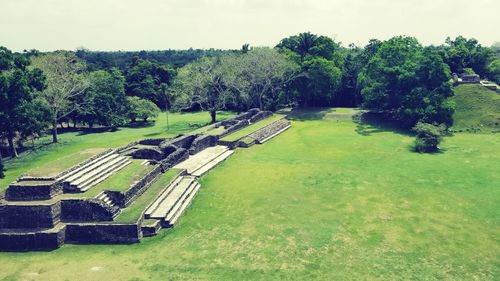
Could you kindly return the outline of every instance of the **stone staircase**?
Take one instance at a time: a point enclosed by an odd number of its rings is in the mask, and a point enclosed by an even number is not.
[[[65,182],[65,192],[84,192],[101,182],[119,170],[131,163],[131,161],[129,157],[122,156],[114,151],[111,151],[86,164],[59,178],[58,181]]]
[[[193,176],[180,176],[166,188],[148,208],[145,213],[145,219],[156,219],[161,221],[161,225],[165,227],[171,227],[176,224],[179,218],[190,204],[200,188],[200,185]]]
[[[102,201],[111,207],[115,207],[116,205],[110,197],[104,192],[103,192],[96,197],[96,198]]]
[[[230,150],[227,146],[218,145],[217,146],[209,147],[194,155],[192,155],[186,160],[174,166],[174,168],[181,169],[186,169],[188,174],[198,177],[204,174],[230,156],[234,151]]]

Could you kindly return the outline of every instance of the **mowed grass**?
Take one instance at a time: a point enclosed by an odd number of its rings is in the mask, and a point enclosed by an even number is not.
[[[275,122],[284,117],[284,115],[278,114],[273,114],[273,115],[241,129],[234,132],[221,139],[224,141],[235,141],[240,139],[262,128]]]
[[[93,188],[101,190],[102,189],[114,191],[123,192],[127,191],[132,185],[144,177],[148,173],[154,169],[154,165],[143,165],[144,160],[132,160],[132,162],[105,180],[98,184]]]
[[[454,88],[455,96],[452,98],[456,105],[456,111],[454,115],[454,123],[452,129],[455,131],[490,132],[500,132],[500,94],[499,94],[480,85],[474,84],[464,84]]]
[[[72,166],[74,161],[70,158],[71,164],[61,163],[67,161],[68,155],[71,158],[79,153],[88,149],[99,149],[116,148],[141,139],[152,138],[170,137],[182,133],[187,133],[210,123],[210,115],[204,111],[197,113],[169,113],[169,127],[167,127],[166,116],[163,112],[154,123],[144,127],[128,127],[120,128],[116,131],[110,131],[95,133],[85,131],[65,133],[59,136],[60,144],[50,144],[51,138],[50,136],[45,137],[40,140],[36,150],[30,151],[22,154],[16,159],[4,162],[6,178],[0,180],[0,192],[6,188],[9,184],[22,175],[34,169],[55,169],[59,170],[59,167],[51,168],[54,163],[68,167]],[[220,112],[217,114],[218,120],[222,120],[233,117],[234,114],[226,112]],[[89,157],[83,157],[75,160],[82,161]]]
[[[0,280],[310,280],[498,280],[500,275],[500,198],[498,162],[500,151],[499,135],[459,133],[445,139],[442,145],[443,153],[423,154],[412,152],[414,137],[398,133],[380,126],[362,125],[347,121],[337,121],[312,111],[295,118],[290,129],[265,144],[237,150],[235,154],[201,179],[201,191],[176,228],[133,245],[67,245],[52,252],[0,253]]]
[[[180,172],[180,170],[174,169],[169,169],[165,174],[161,174],[159,178],[140,196],[128,207],[123,210],[115,219],[115,223],[136,223],[148,205],[152,203],[154,200],[160,193]]]

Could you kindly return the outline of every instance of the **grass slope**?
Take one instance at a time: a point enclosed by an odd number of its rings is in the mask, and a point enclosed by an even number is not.
[[[489,90],[482,86],[474,84],[469,85],[465,84],[456,87],[453,99],[456,105],[456,110],[454,116],[454,124],[452,129],[455,131],[484,132],[500,132],[500,95],[493,91]]]
[[[59,139],[60,143],[55,145],[50,143],[52,137],[48,136],[40,140],[36,150],[27,152],[22,154],[18,158],[4,162],[6,178],[0,180],[0,191],[4,190],[10,182],[33,169],[38,169],[48,163],[56,163],[63,157],[76,154],[87,149],[114,148],[122,146],[134,141],[146,138],[156,138],[174,136],[181,133],[187,133],[210,122],[210,115],[205,112],[189,113],[184,114],[174,113],[169,113],[169,127],[167,130],[166,115],[161,113],[154,125],[143,127],[125,127],[113,132],[90,133],[86,132],[74,132],[61,134]],[[222,120],[235,116],[231,113],[221,112],[218,115],[218,119]]]
[[[444,153],[420,154],[411,151],[414,138],[379,126],[363,125],[326,118],[327,111],[317,114],[312,112],[292,121],[292,128],[265,144],[237,150],[235,154],[201,179],[201,191],[176,228],[133,245],[67,245],[54,252],[0,253],[0,280],[284,280],[497,280],[500,275],[500,208],[500,197],[498,163],[500,148],[497,135],[457,133],[443,141]]]

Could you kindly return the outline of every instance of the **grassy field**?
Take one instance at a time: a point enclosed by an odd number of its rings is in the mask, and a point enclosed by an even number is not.
[[[98,184],[93,188],[99,189],[103,189],[115,191],[124,192],[128,189],[137,181],[144,177],[148,173],[154,169],[154,166],[150,165],[141,165],[145,160],[132,160],[132,162],[122,169],[105,180]]]
[[[22,154],[19,158],[4,162],[6,178],[0,180],[0,191],[4,190],[10,182],[34,169],[40,171],[40,169],[60,169],[59,165],[66,167],[72,166],[74,161],[71,159],[69,165],[61,160],[70,155],[69,159],[88,149],[114,148],[122,146],[134,141],[146,138],[156,138],[174,136],[181,133],[186,133],[210,123],[210,115],[204,111],[199,113],[189,113],[183,114],[173,113],[169,114],[169,127],[167,130],[165,114],[161,114],[154,125],[143,127],[129,127],[121,128],[116,131],[110,131],[95,133],[85,131],[60,134],[60,143],[55,145],[50,143],[52,137],[48,136],[43,138],[38,142],[37,149]],[[233,117],[233,113],[219,112],[217,116],[221,120]],[[53,163],[57,163],[55,168],[51,168]],[[82,159],[78,158],[77,160],[85,160],[86,156]]]
[[[500,132],[500,94],[499,94],[480,85],[475,84],[469,85],[465,84],[455,88],[455,95],[453,99],[456,105],[456,111],[454,117],[454,121],[453,130],[458,131],[485,132]]]
[[[259,121],[255,123],[234,132],[222,138],[222,140],[227,141],[235,141],[240,139],[268,125],[273,123],[278,120],[284,117],[283,115],[279,114],[273,114],[273,115],[265,119]]]
[[[379,124],[360,124],[345,119],[337,120],[330,114],[335,110],[325,109],[294,114],[292,128],[263,145],[240,150],[200,180],[203,188],[176,228],[133,245],[67,245],[52,252],[0,253],[0,280],[279,280],[498,280],[500,276],[500,200],[498,161],[500,157],[500,144],[497,134],[456,133],[442,142],[443,153],[421,154],[412,152],[414,137],[394,131]]]

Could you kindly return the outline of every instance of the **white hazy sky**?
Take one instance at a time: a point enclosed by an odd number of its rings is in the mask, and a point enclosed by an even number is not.
[[[500,0],[141,0],[0,0],[0,44],[17,51],[35,48],[43,51],[84,47],[94,50],[143,50],[201,48],[240,48],[243,43],[249,43],[253,46],[274,46],[284,37],[306,31],[332,37],[346,45],[352,43],[363,45],[371,38],[387,39],[392,36],[404,34],[417,37],[423,44],[440,44],[449,36],[462,35],[475,38],[487,46],[500,39]]]

